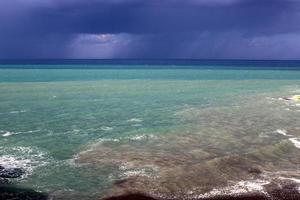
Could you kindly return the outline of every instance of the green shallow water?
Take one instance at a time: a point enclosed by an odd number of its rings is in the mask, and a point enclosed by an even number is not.
[[[295,138],[299,138],[299,105],[278,100],[279,97],[300,93],[300,71],[219,70],[105,70],[15,69],[0,69],[0,165],[24,167],[28,174],[14,183],[18,185],[49,193],[55,199],[71,199],[79,195],[84,199],[96,199],[111,192],[123,192],[114,183],[119,180],[133,179],[130,184],[125,183],[124,188],[130,188],[156,195],[169,195],[182,188],[180,195],[189,194],[190,190],[196,190],[201,194],[218,186],[226,186],[227,181],[238,181],[247,175],[230,160],[236,157],[242,163],[250,162],[268,174],[287,170],[299,176],[298,167],[300,163],[295,157],[300,151],[287,137],[273,132],[279,129],[285,129]],[[210,182],[193,180],[192,176],[200,178],[206,173],[211,174]],[[219,165],[227,166],[226,171],[221,172],[225,179],[214,178],[220,175]],[[260,151],[262,146],[269,148],[269,154],[265,155]],[[172,174],[186,181],[186,184],[178,183]],[[265,166],[264,160],[271,162],[272,166]],[[292,158],[279,161],[283,156]],[[236,179],[228,176],[235,173]],[[223,161],[226,156],[231,158]],[[204,168],[212,171],[205,172]]]

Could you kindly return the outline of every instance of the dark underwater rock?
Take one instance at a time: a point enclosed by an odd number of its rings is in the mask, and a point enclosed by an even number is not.
[[[5,168],[2,166],[0,166],[0,178],[18,178],[25,174],[25,171],[21,168]]]

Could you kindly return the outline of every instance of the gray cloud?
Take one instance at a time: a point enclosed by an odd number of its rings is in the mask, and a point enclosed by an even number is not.
[[[114,0],[110,1],[98,0],[85,1],[81,0],[47,0],[43,1],[37,0],[1,0],[0,5],[0,58],[108,58],[112,57],[133,58],[229,58],[268,59],[280,59],[299,58],[296,51],[299,46],[299,37],[300,27],[298,23],[300,19],[300,2],[292,0],[169,0],[162,1],[158,0],[143,1],[137,0]]]

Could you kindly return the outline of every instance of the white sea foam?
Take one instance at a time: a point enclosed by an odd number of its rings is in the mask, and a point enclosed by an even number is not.
[[[98,142],[102,143],[103,142],[120,142],[120,139],[114,138],[100,138],[102,139],[98,139]]]
[[[279,179],[288,180],[289,180],[295,183],[300,184],[300,179],[294,178],[293,178],[279,177],[281,178]]]
[[[37,167],[45,165],[48,163],[47,154],[37,149],[29,147],[17,147],[7,148],[1,147],[0,150],[0,165],[9,168],[13,167],[22,168],[26,171],[26,175],[24,176],[32,174],[33,170]]]
[[[296,148],[300,148],[300,138],[289,138],[289,140],[293,143]]]
[[[14,132],[6,131],[7,132],[3,132],[2,136],[5,137],[6,137],[16,134]]]
[[[137,169],[135,170],[129,170],[122,173],[122,175],[128,177],[126,178],[138,176],[151,177],[146,171],[145,169]]]
[[[8,112],[11,114],[16,114],[23,113],[27,112],[27,110],[15,110],[13,111]]]
[[[277,129],[275,132],[282,135],[287,136],[291,136],[293,135],[288,135],[287,132],[287,130],[283,129]]]
[[[133,140],[137,140],[152,139],[157,139],[157,136],[156,136],[152,134],[144,134],[140,135],[136,135],[131,137],[129,137],[125,139]]]
[[[108,126],[102,126],[100,129],[104,131],[109,131],[113,130],[113,128]]]
[[[241,181],[232,186],[230,186],[223,188],[214,189],[211,191],[197,196],[196,198],[207,198],[217,196],[230,195],[230,196],[242,194],[251,193],[261,193],[267,195],[268,195],[267,192],[264,191],[264,185],[266,185],[270,183],[269,181],[261,180],[253,180],[251,181]],[[190,191],[189,193],[191,194],[194,192]]]
[[[21,134],[32,133],[38,132],[41,130],[29,130],[31,131],[27,131],[21,132],[23,131],[19,132],[5,131],[0,131],[0,135],[1,133],[3,137],[8,137],[9,136]]]
[[[153,177],[152,173],[150,172],[154,172],[158,171],[158,168],[155,166],[148,165],[143,167],[144,168],[136,168],[136,167],[133,163],[123,162],[119,167],[120,172],[121,170],[121,176],[125,176],[127,178],[136,176]]]
[[[137,118],[132,118],[128,120],[126,121],[128,122],[142,122],[144,120]]]
[[[143,134],[139,135],[129,136],[117,138],[102,138],[98,139],[98,142],[102,143],[105,142],[121,142],[123,140],[127,140],[136,141],[150,139],[155,139],[159,138],[155,135],[151,134]]]

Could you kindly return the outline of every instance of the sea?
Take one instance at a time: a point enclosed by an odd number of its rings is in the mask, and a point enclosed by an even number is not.
[[[139,193],[159,199],[206,199],[221,196],[233,196],[255,194],[270,196],[273,190],[287,186],[300,194],[300,102],[288,98],[300,94],[300,61],[210,60],[0,60],[0,165],[9,168],[18,167],[24,169],[25,173],[22,177],[10,180],[7,187],[23,188],[46,194],[49,199],[74,199],[91,200],[133,193]]]

